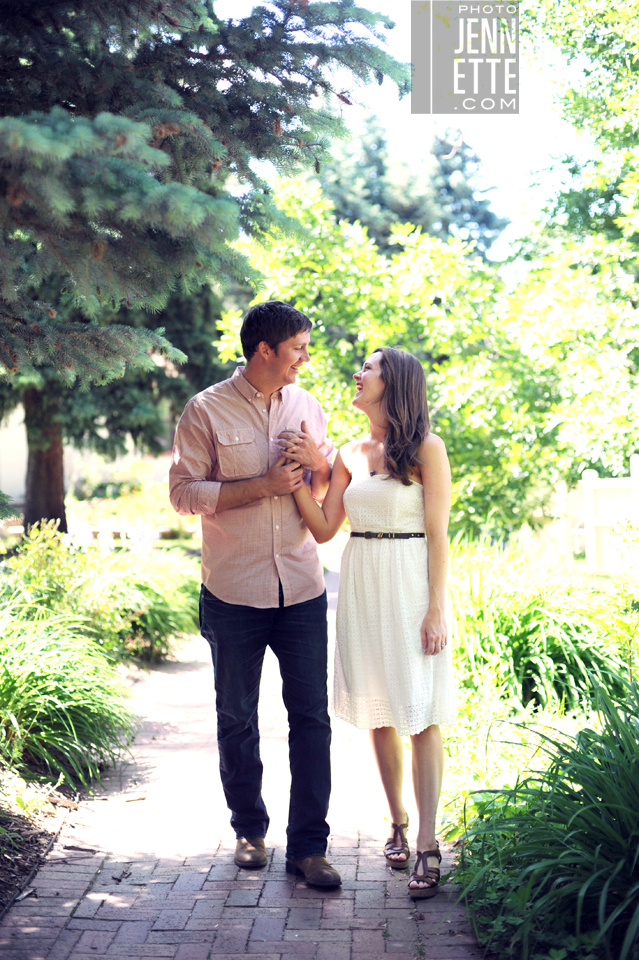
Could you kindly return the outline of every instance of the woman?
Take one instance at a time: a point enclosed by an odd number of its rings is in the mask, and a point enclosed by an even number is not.
[[[409,849],[405,836],[409,821],[402,800],[402,735],[411,735],[413,781],[419,816],[416,859],[409,881],[409,895],[414,899],[432,897],[437,891],[441,858],[435,836],[435,823],[443,770],[443,749],[439,724],[454,722],[456,711],[451,657],[445,611],[448,518],[450,505],[450,470],[443,440],[430,432],[424,373],[418,361],[409,354],[390,348],[379,348],[366,360],[361,371],[354,375],[357,390],[352,404],[369,416],[370,433],[343,446],[336,459],[329,489],[322,508],[315,502],[305,484],[294,494],[302,516],[318,543],[332,539],[348,513],[352,534],[342,559],[338,605],[334,703],[336,715],[371,732],[372,745],[389,805],[393,832],[384,849],[387,864],[398,869],[409,865]],[[288,454],[295,460],[295,440],[286,446]]]

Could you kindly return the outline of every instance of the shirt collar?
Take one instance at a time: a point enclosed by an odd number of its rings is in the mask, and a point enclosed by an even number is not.
[[[255,399],[260,399],[264,396],[260,391],[256,390],[246,378],[244,372],[246,367],[240,366],[235,370],[231,379],[235,387],[245,399],[252,403]],[[271,396],[277,396],[281,401],[282,397],[282,388]]]

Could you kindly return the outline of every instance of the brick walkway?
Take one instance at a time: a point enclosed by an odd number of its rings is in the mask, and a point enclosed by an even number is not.
[[[343,884],[339,890],[319,891],[288,878],[284,868],[284,837],[288,788],[286,721],[279,692],[280,683],[274,659],[267,659],[262,684],[260,713],[265,771],[264,793],[271,815],[269,868],[257,872],[238,869],[232,861],[234,842],[219,782],[213,716],[211,671],[206,644],[200,639],[182,650],[178,661],[141,676],[133,686],[134,705],[143,722],[129,761],[120,765],[70,819],[33,885],[35,894],[14,905],[0,927],[1,960],[91,960],[98,958],[173,958],[177,960],[235,960],[257,954],[264,960],[279,960],[295,956],[317,960],[479,960],[483,953],[475,946],[462,908],[456,905],[448,883],[435,899],[413,905],[406,893],[406,875],[386,867],[379,851],[388,832],[384,803],[366,733],[334,720],[333,772],[334,786],[329,819],[333,830],[329,858],[341,872]],[[452,867],[448,850],[442,863],[445,872]],[[412,796],[407,782],[406,800]]]

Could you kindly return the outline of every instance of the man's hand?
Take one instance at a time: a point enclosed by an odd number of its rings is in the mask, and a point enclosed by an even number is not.
[[[324,468],[325,460],[313,438],[308,432],[306,420],[301,422],[301,431],[285,430],[278,437],[281,448],[288,458],[294,461],[301,466],[312,471],[319,471]]]
[[[301,465],[282,455],[263,477],[266,490],[265,496],[281,496],[292,493],[303,484],[303,471]]]

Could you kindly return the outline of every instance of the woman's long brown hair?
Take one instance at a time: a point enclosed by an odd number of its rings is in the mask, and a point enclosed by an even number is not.
[[[388,347],[380,347],[373,352],[381,355],[381,373],[384,384],[384,392],[382,400],[384,414],[389,424],[384,443],[385,470],[390,477],[400,480],[405,486],[410,484],[410,470],[417,462],[417,452],[430,429],[425,374],[419,361],[408,352]]]

